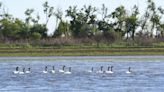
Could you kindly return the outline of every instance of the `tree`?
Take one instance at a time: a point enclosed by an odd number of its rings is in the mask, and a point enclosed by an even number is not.
[[[17,18],[13,20],[4,19],[3,18],[0,22],[2,25],[2,27],[0,31],[1,33],[1,37],[4,37],[6,39],[13,39],[11,40],[25,38],[28,36],[25,32],[27,32],[26,29],[25,23]]]
[[[160,29],[161,34],[159,34],[159,37],[163,38],[164,36],[164,24],[162,23],[161,22],[159,29],[160,27],[159,31]]]
[[[89,37],[94,34],[91,29],[91,27],[94,27],[95,23],[95,21],[96,15],[94,14],[96,10],[95,7],[90,6],[86,7],[88,6],[84,6],[82,9],[78,10],[77,10],[76,6],[72,7],[68,7],[70,8],[67,10],[67,16],[71,17],[72,20],[70,22],[71,25],[70,26],[71,32],[72,30],[72,35],[75,37]]]
[[[131,36],[134,41],[134,37],[136,29],[138,25],[138,20],[137,15],[139,14],[138,7],[136,5],[133,7],[133,11],[131,15],[129,16],[127,16],[126,20],[125,18],[126,25],[126,29],[127,33],[126,31],[127,35],[127,40],[128,38],[128,33],[131,33]]]
[[[27,9],[24,14],[25,14],[26,18],[25,20],[26,26],[26,30],[22,31],[24,35],[27,35],[25,37],[29,38],[30,33],[29,35],[30,29],[30,22],[31,22],[33,18],[32,19],[32,14],[34,11],[34,9]],[[21,34],[22,34],[22,33],[21,32]]]
[[[35,40],[40,40],[42,36],[41,35],[41,34],[37,32],[34,32],[31,34],[31,38]]]
[[[160,26],[160,22],[162,21],[160,21],[164,13],[164,9],[161,8],[163,7],[157,7],[157,9],[155,4],[152,0],[148,0],[148,7],[147,8],[150,16],[151,30],[151,36],[152,38],[153,34],[154,29],[156,31],[156,35],[158,35],[158,33],[157,33]]]
[[[106,21],[106,18],[110,16],[107,14],[108,12],[108,9],[103,3],[102,6],[101,11],[102,21]]]
[[[66,37],[70,36],[70,32],[69,25],[67,22],[61,21],[60,21],[59,25],[55,32],[54,33],[53,37],[62,37],[62,36]]]
[[[49,5],[47,1],[43,3],[43,6],[44,10],[43,10],[46,16],[46,21],[45,25],[47,26],[48,23],[50,18],[53,16],[54,12],[54,7],[50,6]]]
[[[46,38],[47,36],[47,30],[46,25],[42,24],[37,24],[33,25],[30,29],[30,35],[34,34],[35,32],[35,34],[38,33],[41,35],[41,38]]]
[[[111,27],[112,25],[109,24],[108,21],[106,21],[108,15],[107,14],[107,10],[108,10],[103,3],[101,10],[102,19],[98,21],[97,20],[98,28],[99,30],[105,33],[105,31],[108,31]]]
[[[91,5],[87,6],[83,6],[85,7],[81,9],[84,10],[84,22],[85,20],[84,24],[81,29],[83,30],[82,34],[83,32],[86,36],[91,37],[95,35],[97,30],[96,25],[96,17],[97,17],[95,13],[97,11],[96,7],[92,7]]]
[[[61,9],[58,8],[56,12],[54,14],[56,18],[56,29],[59,21],[59,20],[62,21],[62,17],[63,13]]]
[[[29,25],[31,20],[32,20],[32,15],[31,15],[34,11],[34,9],[27,9],[25,12],[26,17],[27,16],[25,20],[26,24]]]
[[[36,18],[32,18],[32,21],[34,25],[39,23],[40,17],[38,13],[36,16]]]
[[[110,16],[112,17],[114,21],[113,25],[116,32],[118,32],[122,34],[122,36],[124,36],[126,32],[124,26],[125,28],[125,21],[126,17],[127,13],[126,15],[126,11],[124,7],[125,6],[120,6],[116,8],[114,12],[112,12]]]
[[[138,23],[137,25],[137,20],[136,16],[132,16],[134,15],[127,17],[126,20],[126,27],[127,33],[126,31],[127,35],[127,38],[125,39],[128,39],[128,33],[131,33],[131,36],[134,41],[134,37],[135,31],[136,30]]]
[[[1,32],[1,36],[5,38],[11,38],[13,36],[14,32],[12,30],[12,22],[7,19],[2,19],[1,22],[2,27]]]
[[[150,15],[149,14],[147,10],[146,11],[142,17],[141,18],[139,22],[141,28],[141,32],[144,33],[146,33],[144,32],[148,33],[148,20]]]
[[[98,34],[95,36],[100,38],[100,36],[102,41],[103,39],[104,40],[108,43],[111,43],[113,40],[113,35],[114,37],[113,32],[114,31],[113,24],[111,23],[109,23],[110,14],[109,16],[107,10],[108,12],[108,8],[105,8],[107,7],[103,4],[101,9],[101,13],[102,19],[97,21],[98,27],[98,28],[100,32],[96,33]],[[96,39],[97,42],[100,41],[100,40],[98,40]]]
[[[16,32],[15,33],[15,37],[18,39],[27,39],[29,35],[28,34],[27,29],[28,29],[25,23],[21,20],[17,18],[16,18],[13,25],[15,25]]]

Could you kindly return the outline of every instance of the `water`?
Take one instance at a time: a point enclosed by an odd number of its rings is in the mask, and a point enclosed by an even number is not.
[[[34,92],[38,91],[39,92],[163,92],[164,88],[164,56],[109,56],[111,57],[105,56],[101,56],[97,57],[91,56],[93,57],[0,57],[0,92]],[[66,65],[68,67],[72,67],[72,74],[69,75],[58,72],[54,74],[49,73],[45,74],[41,73],[46,65],[50,71],[52,69],[52,65],[54,65],[56,70],[62,69],[62,65]],[[27,74],[21,75],[11,73],[16,69],[14,68],[19,65],[21,72],[23,67],[31,67],[32,74]],[[114,66],[113,71],[115,72],[112,74],[100,74],[96,73],[100,68],[100,66],[104,66],[104,72],[108,66]],[[130,65],[132,68],[132,74],[127,74],[125,73]],[[90,67],[94,67],[94,71],[95,72],[91,73],[86,72],[92,68]],[[68,70],[68,68],[65,69]]]

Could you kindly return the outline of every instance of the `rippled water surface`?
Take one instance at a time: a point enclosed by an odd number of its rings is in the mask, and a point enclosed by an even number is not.
[[[56,92],[164,92],[164,56],[115,56],[105,57],[101,56],[97,57],[91,56],[93,57],[0,57],[0,92]],[[22,74],[24,75],[16,74],[12,74],[16,66],[19,66],[21,72],[23,67],[27,68],[31,67],[32,74]],[[103,66],[103,70],[106,71],[108,66],[114,66],[113,71],[115,72],[112,74],[107,74],[103,73],[103,74],[96,73],[100,68],[100,66]],[[68,69],[68,67],[72,67],[72,74],[67,74],[59,73],[58,70],[62,68],[63,65],[66,65],[66,72]],[[47,73],[49,74],[43,74],[42,72],[46,66],[48,66],[48,70],[51,71],[54,64],[56,72],[55,74]],[[126,74],[128,67],[132,67],[132,74]],[[94,67],[94,72],[90,73],[86,72],[92,68],[90,67]]]

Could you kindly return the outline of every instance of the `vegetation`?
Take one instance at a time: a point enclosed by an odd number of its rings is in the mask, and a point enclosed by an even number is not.
[[[117,55],[164,55],[164,48],[154,48],[134,47],[127,47],[129,48],[123,47],[111,47],[113,48],[106,46],[99,48],[95,47],[97,46],[71,46],[53,47],[32,47],[24,45],[24,46],[20,48],[16,48],[15,46],[3,48],[0,49],[0,56],[100,56]]]
[[[164,10],[161,6],[157,7],[153,1],[154,0],[147,0],[147,8],[145,9],[145,13],[141,14],[139,10],[138,11],[138,6],[134,5],[131,12],[125,9],[122,5],[118,7],[112,12],[108,14],[108,8],[103,4],[101,9],[99,9],[90,5],[88,6],[84,5],[84,7],[80,9],[76,6],[70,6],[66,11],[66,16],[60,9],[56,9],[52,6],[49,6],[48,2],[43,3],[43,11],[45,15],[46,19],[45,23],[40,23],[40,18],[39,14],[33,16],[36,11],[33,9],[27,9],[25,12],[26,19],[22,20],[13,16],[6,11],[2,3],[0,3],[0,44],[1,42],[0,49],[2,53],[4,51],[9,52],[13,50],[5,50],[2,48],[14,48],[13,52],[17,52],[17,48],[26,48],[29,55],[30,50],[36,49],[36,52],[38,52],[42,49],[39,48],[52,48],[48,50],[49,52],[53,48],[51,55],[62,55],[70,55],[64,52],[62,47],[67,47],[66,51],[67,53],[68,46],[70,50],[71,49],[70,53],[75,51],[76,55],[84,55],[77,52],[84,47],[89,47],[84,49],[84,51],[89,52],[87,55],[121,55],[122,51],[125,51],[124,54],[133,54],[135,51],[133,53],[129,52],[132,49],[124,50],[128,47],[137,48],[140,52],[136,54],[141,54],[142,51],[139,48],[142,47],[142,48],[151,47],[148,51],[155,47],[161,47],[160,48],[164,47],[164,21],[162,21]],[[47,34],[48,30],[47,25],[52,16],[56,18],[54,27],[55,27],[53,34],[49,35]],[[118,47],[122,49],[113,53],[114,54],[108,53],[116,50],[112,48],[118,48]],[[19,54],[23,54],[22,49],[18,50]],[[68,20],[63,19],[63,15],[64,16],[70,19]],[[160,50],[159,54],[164,54]],[[149,53],[144,51],[143,51],[143,53]],[[46,49],[43,51],[48,51]],[[104,52],[102,54],[99,52]],[[158,49],[154,51],[158,51]],[[57,51],[60,49],[61,51]],[[59,54],[55,53],[58,52]]]

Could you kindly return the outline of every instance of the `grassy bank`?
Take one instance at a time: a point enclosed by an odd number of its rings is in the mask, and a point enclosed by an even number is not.
[[[87,47],[83,46],[84,47],[77,46],[73,47],[67,46],[63,46],[65,47],[40,47],[24,48],[14,47],[10,48],[6,47],[0,48],[0,56],[105,56],[122,55],[164,55],[164,48],[160,47],[155,47],[157,48],[151,47],[103,47],[99,48],[90,46]]]

